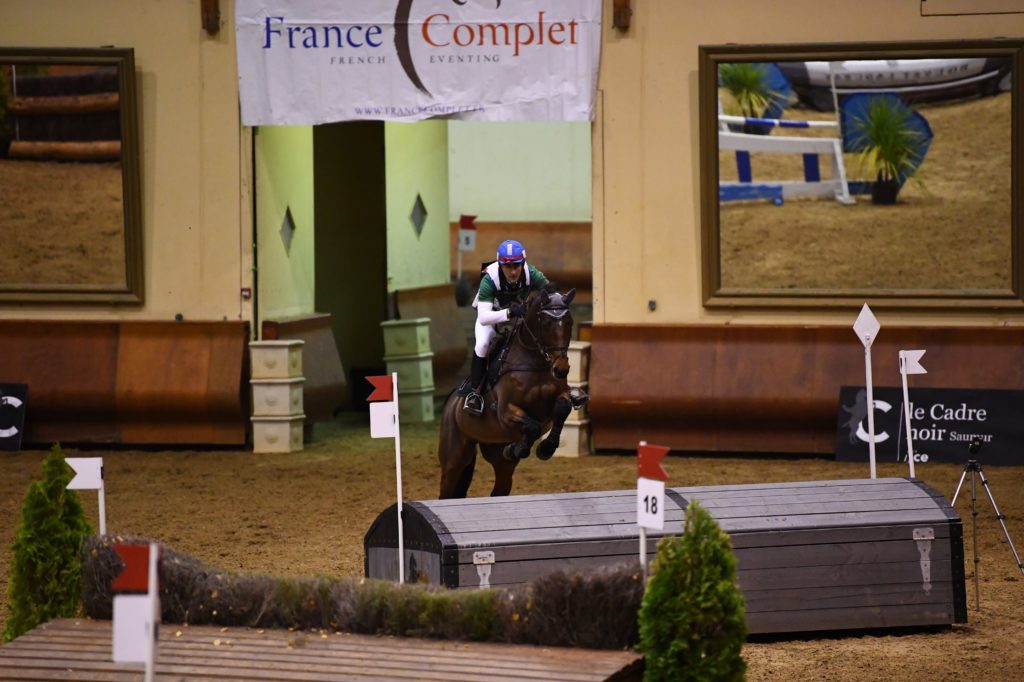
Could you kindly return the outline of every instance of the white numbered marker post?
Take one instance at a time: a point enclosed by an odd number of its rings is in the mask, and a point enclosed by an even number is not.
[[[875,434],[874,421],[874,410],[871,355],[871,347],[880,329],[880,323],[865,303],[853,327],[853,329],[864,346],[865,352],[866,398],[866,404],[869,432],[869,458],[870,478],[876,478]]]
[[[639,557],[642,570],[646,573],[646,529],[664,530],[664,505],[665,485],[668,475],[661,465],[661,461],[669,451],[668,447],[649,445],[644,441],[640,441],[638,449],[637,516],[637,522],[639,529]]]
[[[375,388],[367,398],[370,404],[371,438],[393,438],[395,443],[396,489],[397,504],[398,562],[399,583],[404,583],[404,550],[402,472],[400,434],[398,414],[398,373],[394,372],[389,375],[367,376],[366,378]]]
[[[899,355],[899,364],[902,382],[904,410],[907,444],[907,454],[909,466],[909,478],[916,478],[913,447],[911,433],[911,418],[907,374],[924,374],[928,372],[920,363],[921,357],[925,354],[926,350],[900,350]]]
[[[460,216],[460,226],[458,232],[457,267],[457,279],[461,278],[462,274],[462,266],[463,252],[473,252],[476,248],[476,234],[475,215],[466,215],[464,214]]]

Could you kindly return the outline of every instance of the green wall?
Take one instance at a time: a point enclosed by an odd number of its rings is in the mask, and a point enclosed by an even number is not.
[[[446,121],[424,121],[415,123],[388,123],[384,124],[387,210],[387,290],[391,291],[447,283],[449,279],[449,233],[448,130]],[[426,221],[418,235],[411,218],[417,197],[421,198],[427,213]]]
[[[278,319],[314,312],[314,269],[313,142],[312,128],[307,126],[272,126],[258,128],[255,135],[257,250],[257,293],[260,319]],[[295,225],[290,250],[286,250],[280,231],[288,209]]]
[[[542,122],[472,122],[450,121],[448,131],[450,200],[449,219],[456,222],[460,214],[477,215],[480,221],[590,221],[592,216],[591,195],[591,127],[590,123]]]

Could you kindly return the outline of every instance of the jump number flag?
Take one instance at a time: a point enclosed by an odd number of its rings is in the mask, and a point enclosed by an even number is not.
[[[463,252],[473,252],[476,248],[476,234],[475,215],[470,215],[462,214],[460,217],[460,222],[458,234],[457,267],[457,278],[460,279],[462,275],[462,268]]]
[[[151,682],[153,678],[161,610],[160,606],[158,581],[159,563],[159,545],[155,543],[144,544],[115,544],[113,548],[124,564],[123,571],[111,582],[111,591],[116,593],[113,598],[113,639],[112,656],[115,663],[145,663],[145,682]]]
[[[662,530],[664,526],[664,505],[665,483],[669,475],[660,464],[670,449],[666,447],[646,444],[646,441],[640,441],[638,449],[637,515],[640,537],[639,551],[641,568],[646,571],[646,546],[647,542],[646,529]]]
[[[103,458],[66,458],[65,461],[76,474],[67,486],[67,489],[76,490],[82,489],[87,490],[98,490],[98,505],[100,532],[101,536],[106,534],[105,514],[105,501]]]
[[[907,442],[907,454],[910,478],[915,478],[915,471],[914,456],[911,433],[911,423],[907,376],[909,374],[923,374],[928,373],[919,361],[926,350],[900,350],[899,355],[899,364],[902,381],[904,413]]]
[[[876,478],[875,434],[874,423],[874,410],[871,355],[871,347],[880,329],[880,323],[865,303],[853,327],[853,329],[864,346],[865,358],[866,388],[866,404],[869,432],[869,456],[870,478]]]
[[[375,387],[367,399],[370,403],[371,438],[394,438],[395,450],[397,501],[398,556],[398,567],[399,583],[404,583],[404,543],[402,502],[403,498],[402,483],[400,434],[398,422],[398,376],[396,371],[390,375],[370,376],[365,378]]]

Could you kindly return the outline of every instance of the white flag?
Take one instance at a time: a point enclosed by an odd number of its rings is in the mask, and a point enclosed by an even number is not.
[[[927,370],[920,364],[920,358],[925,354],[926,350],[901,350],[899,353],[900,362],[903,373],[908,375],[913,374],[926,374]]]
[[[67,489],[93,489],[98,490],[103,488],[103,458],[66,458],[65,461],[74,471],[76,475],[67,486]]]

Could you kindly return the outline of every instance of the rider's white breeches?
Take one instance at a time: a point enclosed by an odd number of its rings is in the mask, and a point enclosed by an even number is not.
[[[485,358],[496,334],[495,326],[489,325],[483,325],[478,320],[475,324],[475,344],[474,351],[477,357]]]

